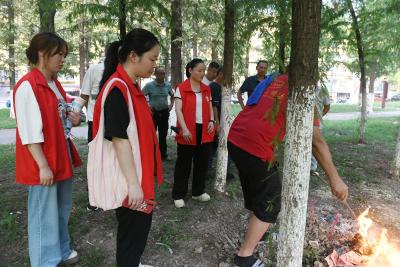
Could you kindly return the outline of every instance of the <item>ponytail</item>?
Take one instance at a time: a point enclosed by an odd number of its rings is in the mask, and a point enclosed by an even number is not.
[[[104,63],[104,70],[102,76],[102,78],[99,85],[99,91],[101,90],[106,82],[109,78],[116,70],[119,60],[118,52],[119,48],[122,43],[122,41],[114,41],[108,45],[108,47],[106,51],[106,57]]]
[[[123,40],[119,41],[112,42],[108,47],[106,53],[106,57],[104,62],[104,66],[105,66],[101,81],[99,85],[100,91],[110,77],[116,70],[119,63],[124,63],[128,57],[131,52],[135,52],[138,57],[142,56],[146,52],[152,49],[154,46],[159,45],[159,41],[154,34],[144,29],[139,28],[135,28],[129,32]]]
[[[196,58],[192,59],[189,63],[188,62],[185,69],[186,71],[186,77],[189,78],[190,78],[191,75],[190,70],[191,69],[195,68],[198,64],[203,63],[204,65],[204,61],[203,60],[198,58]]]

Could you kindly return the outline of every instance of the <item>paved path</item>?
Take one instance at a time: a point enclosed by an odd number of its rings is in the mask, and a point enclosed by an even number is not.
[[[350,112],[346,113],[328,113],[324,118],[324,120],[348,120],[355,119],[360,117],[360,112]],[[389,112],[375,112],[371,114],[368,115],[368,118],[389,117],[396,116],[400,116],[400,111],[391,111]]]
[[[348,120],[355,119],[360,117],[360,112],[351,112],[347,113],[328,113],[324,119],[325,120]],[[0,131],[0,144],[6,144],[15,143],[15,129],[5,129]],[[73,127],[72,132],[73,136],[80,138],[87,138],[87,126],[83,126],[81,127]],[[400,111],[394,111],[390,112],[376,112],[369,115],[369,118],[387,117],[396,116],[400,116]],[[175,114],[171,114],[170,119],[170,125],[175,125]]]

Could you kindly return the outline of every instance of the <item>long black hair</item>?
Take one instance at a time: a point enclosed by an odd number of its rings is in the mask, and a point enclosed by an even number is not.
[[[198,58],[196,58],[192,59],[188,64],[187,62],[186,69],[186,77],[189,78],[190,78],[191,74],[189,71],[189,69],[193,69],[194,68],[199,64],[203,63],[204,65],[204,61],[202,59]]]
[[[104,63],[105,68],[99,85],[100,91],[104,85],[109,78],[116,70],[118,63],[122,63],[126,61],[129,54],[133,51],[140,57],[146,52],[152,49],[154,46],[159,44],[157,37],[151,32],[141,28],[135,28],[129,32],[123,40],[112,42],[107,49],[106,53],[106,57]]]

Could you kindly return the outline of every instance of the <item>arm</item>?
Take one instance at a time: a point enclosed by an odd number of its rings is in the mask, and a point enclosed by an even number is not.
[[[240,89],[239,89],[237,93],[237,98],[242,109],[244,109],[244,102],[242,97],[242,93]]]
[[[81,93],[80,96],[80,97],[86,101],[85,104],[86,108],[88,105],[89,99],[89,95],[86,95]]]
[[[329,112],[330,108],[330,104],[326,105],[324,105],[322,113],[323,115],[321,116],[324,116]]]
[[[172,96],[171,95],[170,100],[169,111],[171,111],[174,105],[174,97]]]
[[[49,186],[53,184],[53,174],[49,166],[46,158],[43,152],[41,143],[35,143],[33,144],[28,144],[27,147],[38,166],[39,170],[40,182],[40,184],[45,186]]]
[[[86,101],[85,105],[87,108],[91,92],[91,87],[92,81],[91,77],[92,77],[91,73],[92,69],[90,66],[89,68],[84,76],[81,87],[81,92],[80,97],[84,99]]]
[[[177,118],[178,121],[182,129],[183,133],[183,137],[186,141],[190,141],[192,137],[190,132],[187,127],[183,116],[182,109],[182,101],[180,98],[176,98],[175,101],[175,110]]]
[[[328,146],[323,138],[322,134],[319,127],[314,127],[313,130],[312,146],[312,150],[313,154],[327,175],[329,179],[330,186],[333,194],[340,200],[346,200],[348,196],[348,188],[339,175],[335,166],[333,163],[330,151]]]
[[[210,120],[208,124],[208,133],[210,133],[214,130],[216,122],[214,119],[215,118],[213,110],[212,101],[210,101]]]
[[[219,125],[220,124],[218,110],[216,106],[211,107],[213,108],[213,112],[216,123],[217,124]]]
[[[129,200],[128,203],[131,209],[136,209],[140,206],[143,201],[143,192],[137,176],[136,168],[135,163],[133,158],[132,149],[129,141],[130,140],[116,137],[112,137],[112,141],[116,152],[118,162],[122,171],[127,182],[128,188],[128,196]]]

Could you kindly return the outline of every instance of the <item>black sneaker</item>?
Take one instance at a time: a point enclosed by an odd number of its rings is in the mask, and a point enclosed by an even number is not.
[[[97,211],[101,208],[94,206],[93,206],[89,204],[88,203],[86,209],[89,211]]]
[[[265,267],[265,264],[259,259],[258,259],[253,255],[246,257],[241,257],[237,255],[235,255],[234,262],[235,267]]]

